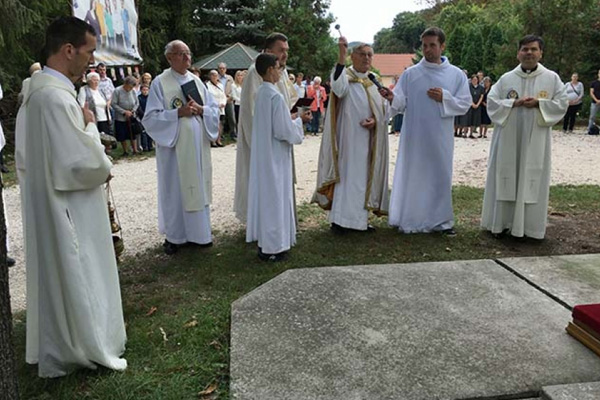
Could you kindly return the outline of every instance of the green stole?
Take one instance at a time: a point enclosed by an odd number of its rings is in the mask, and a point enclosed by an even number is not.
[[[178,121],[178,138],[175,146],[178,168],[180,185],[184,209],[188,212],[202,211],[210,204],[211,182],[211,175],[210,146],[202,143],[202,165],[198,165],[196,151],[197,145],[192,122],[192,118],[200,117],[180,117]],[[175,77],[173,71],[169,68],[159,76],[164,96],[164,108],[170,110],[181,107],[187,102],[184,96],[179,83]],[[203,176],[203,191],[199,188],[200,181],[199,176]],[[198,89],[204,103],[206,104],[201,88]],[[202,85],[198,78],[194,77],[197,86]],[[204,151],[207,146],[209,151]],[[204,121],[198,121],[203,125]],[[201,138],[204,142],[204,134]]]

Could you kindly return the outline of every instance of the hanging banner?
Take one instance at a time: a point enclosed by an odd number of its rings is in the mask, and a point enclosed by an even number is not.
[[[137,27],[138,15],[135,7],[134,0],[73,0],[73,15],[89,23],[96,30],[97,48],[94,55],[97,63],[103,63],[109,66],[122,65],[136,65],[143,62],[139,52]]]

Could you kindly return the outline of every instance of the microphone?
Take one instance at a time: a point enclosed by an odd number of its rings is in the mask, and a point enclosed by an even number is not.
[[[376,85],[378,89],[385,89],[385,87],[378,81],[373,73],[369,72],[368,74],[368,78]]]

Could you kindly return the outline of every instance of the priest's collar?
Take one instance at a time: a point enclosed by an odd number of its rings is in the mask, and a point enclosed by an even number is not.
[[[421,60],[421,62],[425,67],[432,68],[440,68],[444,67],[448,64],[448,60],[447,57],[443,56],[441,56],[441,63],[433,63],[426,60],[424,56]]]
[[[182,74],[178,72],[172,68],[171,69],[171,70],[174,75],[179,77],[183,77],[187,76],[188,72],[186,69],[186,72],[183,74]]]
[[[535,67],[531,69],[527,69],[523,68],[522,64],[521,66],[521,69],[524,73],[529,74],[537,70],[539,64],[538,65],[537,63]]]
[[[70,88],[74,90],[75,88],[74,84],[62,73],[54,69],[44,65],[43,69],[43,73],[50,75],[62,81],[67,84]]]
[[[352,71],[356,74],[356,76],[360,78],[364,78],[368,76],[367,75],[369,71],[363,73],[358,71],[352,66],[351,67]]]

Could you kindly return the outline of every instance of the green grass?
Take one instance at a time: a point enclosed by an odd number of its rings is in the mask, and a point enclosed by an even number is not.
[[[215,235],[215,246],[208,249],[184,248],[174,257],[163,256],[160,245],[138,257],[125,259],[121,264],[120,273],[128,340],[126,355],[130,367],[123,373],[113,372],[102,368],[97,371],[80,371],[61,379],[45,380],[37,378],[37,368],[24,363],[25,313],[15,315],[15,339],[22,399],[198,399],[198,393],[211,383],[218,383],[216,395],[223,399],[228,398],[230,308],[233,301],[288,269],[340,265],[398,263],[493,258],[511,253],[514,243],[496,240],[479,230],[479,226],[483,189],[457,186],[454,190],[454,205],[458,237],[450,238],[437,234],[402,235],[387,226],[387,219],[373,219],[372,223],[379,228],[375,234],[349,234],[342,237],[331,235],[324,211],[313,205],[302,204],[298,209],[299,223],[298,243],[292,250],[288,261],[278,264],[266,264],[257,260],[255,244],[245,244],[243,231]],[[558,186],[551,189],[551,206],[553,211],[567,214],[571,217],[599,212],[600,186]],[[541,245],[530,247],[523,255],[555,254],[559,240],[549,238]],[[166,342],[160,328],[166,333]]]

